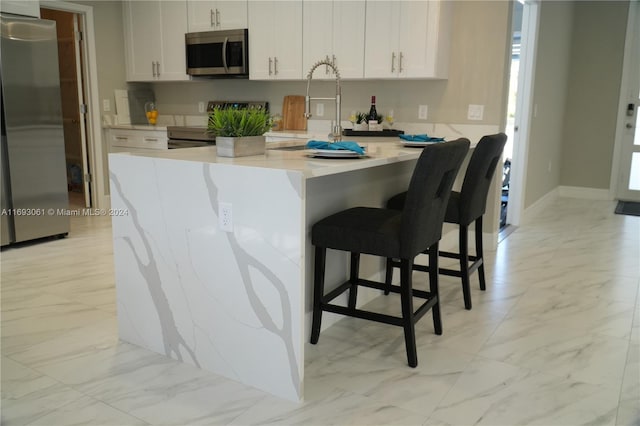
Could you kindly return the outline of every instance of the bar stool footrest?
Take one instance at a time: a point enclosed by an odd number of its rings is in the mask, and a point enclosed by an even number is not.
[[[330,302],[351,288],[354,283],[347,281],[322,297],[320,305],[322,311],[330,312],[343,315],[399,326],[404,326],[404,318],[360,309],[331,304]],[[413,316],[414,324],[437,303],[438,297],[429,292],[412,288],[412,293],[414,297],[425,299],[425,302],[416,309]],[[396,293],[400,293],[400,286],[389,286],[383,283],[364,279],[357,279],[356,285],[382,290],[387,290]]]

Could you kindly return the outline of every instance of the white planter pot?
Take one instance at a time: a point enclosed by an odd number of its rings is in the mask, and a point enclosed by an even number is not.
[[[221,157],[236,157],[258,155],[264,154],[266,147],[265,136],[250,136],[248,137],[216,137],[217,155]]]
[[[369,126],[368,123],[354,123],[353,126],[353,130],[356,131],[367,131],[369,130]]]

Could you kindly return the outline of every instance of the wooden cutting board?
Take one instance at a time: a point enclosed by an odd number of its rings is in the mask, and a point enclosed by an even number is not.
[[[284,97],[282,113],[283,115],[283,130],[306,130],[307,126],[307,120],[304,116],[305,102],[305,97],[298,95],[288,95]]]

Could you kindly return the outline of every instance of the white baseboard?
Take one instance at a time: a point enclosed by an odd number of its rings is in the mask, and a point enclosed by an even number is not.
[[[608,189],[601,189],[581,187],[559,186],[542,197],[533,204],[524,210],[522,217],[522,223],[526,223],[538,214],[545,210],[550,203],[560,197],[575,198],[593,200],[613,200]]]
[[[563,186],[558,186],[559,196],[564,197],[585,199],[594,200],[613,200],[608,189],[601,189],[581,187]]]
[[[556,200],[559,196],[559,189],[555,187],[555,189],[546,194],[535,202],[530,206],[523,211],[521,223],[523,224],[526,223],[546,209],[549,204]]]

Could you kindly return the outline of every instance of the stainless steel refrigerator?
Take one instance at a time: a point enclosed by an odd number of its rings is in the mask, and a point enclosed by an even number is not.
[[[44,20],[2,14],[0,18],[1,26],[0,55],[0,70],[2,109],[1,136],[1,245],[58,235],[66,235],[69,231],[69,216],[65,213],[69,208],[67,186],[63,125],[55,21]]]

